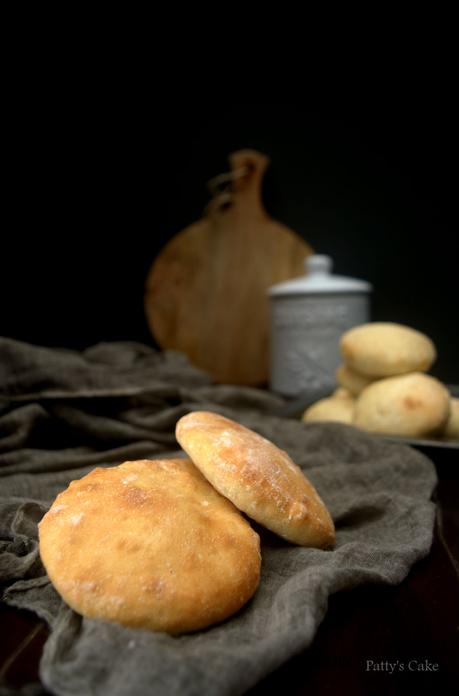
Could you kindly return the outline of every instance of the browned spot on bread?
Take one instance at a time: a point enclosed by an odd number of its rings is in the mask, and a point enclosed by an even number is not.
[[[123,552],[128,553],[135,553],[141,550],[141,544],[131,540],[125,539],[119,539],[116,544],[116,549]]]
[[[345,345],[346,351],[346,353],[349,358],[353,358],[355,352],[352,346],[351,346],[347,344]]]
[[[403,399],[403,403],[409,411],[410,410],[414,410],[423,406],[423,402],[419,399],[411,396],[405,396]]]
[[[234,537],[230,536],[226,536],[221,542],[222,547],[227,548],[225,549],[237,548],[237,541]]]
[[[78,485],[78,490],[81,492],[93,492],[101,489],[102,485],[99,483],[84,483],[86,484],[82,484]]]
[[[160,595],[164,592],[165,587],[165,583],[162,579],[158,578],[150,578],[143,586],[144,591],[155,594]]]
[[[124,489],[122,495],[123,499],[130,505],[134,506],[143,505],[146,501],[148,497],[147,493],[143,490],[139,488],[133,486],[129,486]]]

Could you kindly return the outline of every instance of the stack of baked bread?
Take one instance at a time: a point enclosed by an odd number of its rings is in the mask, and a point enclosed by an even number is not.
[[[329,512],[313,486],[286,453],[258,434],[231,420],[212,412],[193,412],[179,419],[175,435],[189,458],[133,461],[109,468],[97,468],[59,494],[39,525],[40,554],[50,579],[59,593],[70,606],[82,615],[114,621],[128,626],[177,633],[197,630],[223,620],[238,611],[255,594],[260,578],[260,539],[245,515],[293,544],[326,548],[334,544],[335,530]]]
[[[412,328],[394,323],[378,323],[374,322],[354,327],[342,335],[340,345],[343,362],[336,371],[337,388],[333,395],[315,403],[306,410],[302,416],[304,421],[342,421],[369,432],[413,438],[439,437],[449,439],[459,438],[459,399],[453,398],[441,382],[427,373],[436,359],[436,349],[429,337]]]

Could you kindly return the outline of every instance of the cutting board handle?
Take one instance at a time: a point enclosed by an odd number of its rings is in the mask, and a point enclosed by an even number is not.
[[[245,216],[251,217],[256,216],[266,216],[266,212],[263,207],[262,200],[262,182],[264,174],[269,164],[269,158],[261,153],[247,149],[234,152],[229,156],[230,172],[219,175],[208,182],[208,186],[214,196],[206,208],[206,213],[212,215],[219,215],[231,212],[241,213]],[[218,190],[222,185],[226,186],[230,183],[230,189]]]
[[[264,174],[269,164],[269,158],[265,155],[255,150],[245,149],[233,153],[229,156],[229,160],[232,172],[240,171],[245,169],[248,172],[243,176],[234,179],[232,195],[233,199],[233,204],[237,206],[253,213],[265,213],[262,202],[262,182]]]

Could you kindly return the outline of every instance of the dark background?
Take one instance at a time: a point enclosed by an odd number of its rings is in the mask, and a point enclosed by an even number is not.
[[[383,95],[360,89],[359,96],[341,95],[317,102],[234,102],[224,100],[203,105],[188,99],[172,104],[161,100],[147,107],[141,98],[100,94],[96,86],[76,92],[57,85],[50,92],[28,88],[5,107],[6,125],[3,130],[4,201],[3,206],[0,334],[39,344],[81,348],[104,340],[134,340],[154,344],[143,315],[143,291],[146,274],[157,253],[169,238],[200,217],[209,198],[204,182],[227,169],[227,154],[244,146],[259,149],[272,159],[264,184],[264,202],[269,213],[304,236],[317,252],[331,254],[337,273],[369,280],[373,284],[372,319],[405,323],[429,334],[438,347],[438,361],[431,372],[448,383],[459,383],[459,335],[457,318],[456,173],[457,151],[457,112],[449,89],[407,95],[403,89]]]

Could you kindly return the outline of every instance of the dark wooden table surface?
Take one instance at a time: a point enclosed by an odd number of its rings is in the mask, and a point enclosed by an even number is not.
[[[435,463],[439,477],[439,483],[435,494],[438,505],[434,542],[430,554],[414,566],[406,580],[396,587],[369,586],[331,596],[327,614],[311,647],[286,663],[249,692],[249,696],[261,696],[288,691],[288,695],[328,696],[336,694],[351,694],[355,696],[389,696],[414,690],[418,693],[430,693],[442,696],[459,692],[459,450],[433,450],[426,452]],[[38,682],[38,669],[41,652],[48,634],[46,626],[31,613],[15,610],[0,603],[0,682],[14,690]],[[37,686],[36,694],[47,694]]]

